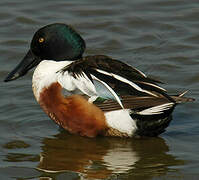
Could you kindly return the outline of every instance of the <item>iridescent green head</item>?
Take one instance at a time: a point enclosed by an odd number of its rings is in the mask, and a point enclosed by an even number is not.
[[[53,60],[58,61],[71,60],[75,60],[81,58],[83,54],[86,47],[85,43],[81,36],[72,28],[68,25],[59,23],[54,23],[56,24],[51,24],[43,27],[36,32],[33,37],[31,43],[30,49],[26,55],[17,67],[11,72],[9,74],[5,80],[6,82],[9,81],[16,79],[26,74],[29,70],[37,65],[43,60]]]
[[[85,49],[85,42],[77,32],[69,26],[64,24],[57,23],[55,24],[51,24],[44,27],[38,30],[33,37],[31,44],[31,49],[34,54],[42,59],[61,60],[73,60],[77,59],[81,57]]]

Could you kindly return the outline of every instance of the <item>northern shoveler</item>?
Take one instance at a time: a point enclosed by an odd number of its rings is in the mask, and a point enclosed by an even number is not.
[[[66,24],[56,23],[45,26],[35,33],[31,42],[30,49],[24,58],[16,68],[6,77],[5,82],[13,80],[25,75],[29,70],[36,66],[33,76],[32,83],[33,92],[37,101],[50,118],[62,127],[72,133],[90,137],[94,137],[98,135],[127,137],[140,136],[156,136],[165,131],[171,120],[171,113],[176,105],[183,102],[193,101],[192,98],[183,97],[184,93],[177,95],[169,96],[166,92],[166,90],[158,85],[159,81],[150,78],[140,71],[122,62],[103,55],[98,55],[82,57],[86,46],[84,41],[80,35],[72,28]]]

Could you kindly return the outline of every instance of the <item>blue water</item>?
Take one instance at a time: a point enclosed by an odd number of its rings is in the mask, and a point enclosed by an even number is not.
[[[121,1],[117,0],[103,1],[92,0],[61,1],[15,0],[11,1],[1,0],[0,7],[0,103],[0,180],[47,179],[59,180],[66,179],[118,179],[125,180],[136,179],[143,180],[150,179],[154,180],[165,179],[197,179],[198,175],[199,159],[198,151],[199,145],[198,105],[199,89],[199,20],[199,3],[195,0],[186,1],[174,0],[147,0]],[[150,76],[165,82],[163,86],[171,94],[176,94],[188,90],[187,96],[194,97],[197,101],[177,106],[173,114],[173,120],[165,133],[156,138],[137,139],[97,138],[92,139],[75,136],[62,131],[44,113],[34,99],[31,87],[31,80],[32,72],[20,79],[9,83],[4,83],[3,79],[23,57],[29,48],[29,44],[34,33],[40,27],[55,22],[63,22],[71,25],[80,33],[87,43],[86,55],[105,54],[128,63],[144,72]]]

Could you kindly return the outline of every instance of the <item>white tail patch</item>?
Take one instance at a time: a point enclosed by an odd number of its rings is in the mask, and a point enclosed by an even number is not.
[[[136,114],[145,115],[152,115],[164,113],[162,112],[168,110],[173,107],[174,103],[166,103],[161,105],[160,105],[149,108],[141,111]]]
[[[120,110],[110,111],[105,113],[106,121],[109,127],[112,127],[114,129],[118,130],[118,131],[123,133],[127,133],[130,138],[133,135],[137,128],[135,121],[133,120],[129,114],[131,113],[131,110],[127,109],[122,109]]]
[[[116,79],[120,81],[130,85],[131,86],[135,89],[141,92],[143,92],[149,94],[153,96],[158,97],[157,95],[149,91],[143,89],[136,84],[131,81],[130,81],[127,79],[123,77],[112,73],[108,73],[108,72],[101,70],[97,69],[95,70],[101,73],[106,75],[111,76]]]

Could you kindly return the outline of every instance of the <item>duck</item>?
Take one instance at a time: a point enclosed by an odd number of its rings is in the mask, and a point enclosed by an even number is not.
[[[159,85],[163,82],[149,77],[138,69],[121,61],[105,55],[95,55],[83,56],[86,46],[85,42],[78,32],[69,25],[62,23],[53,23],[40,28],[33,36],[28,52],[22,60],[7,76],[4,81],[6,82],[14,80],[27,74],[30,69],[35,68],[32,78],[32,87],[35,98],[45,113],[57,124],[70,133],[87,137],[105,136],[110,137],[147,137],[157,136],[165,131],[172,119],[172,113],[177,104],[194,101],[193,98],[183,97],[187,91],[180,94],[174,95],[168,95],[167,91]]]

